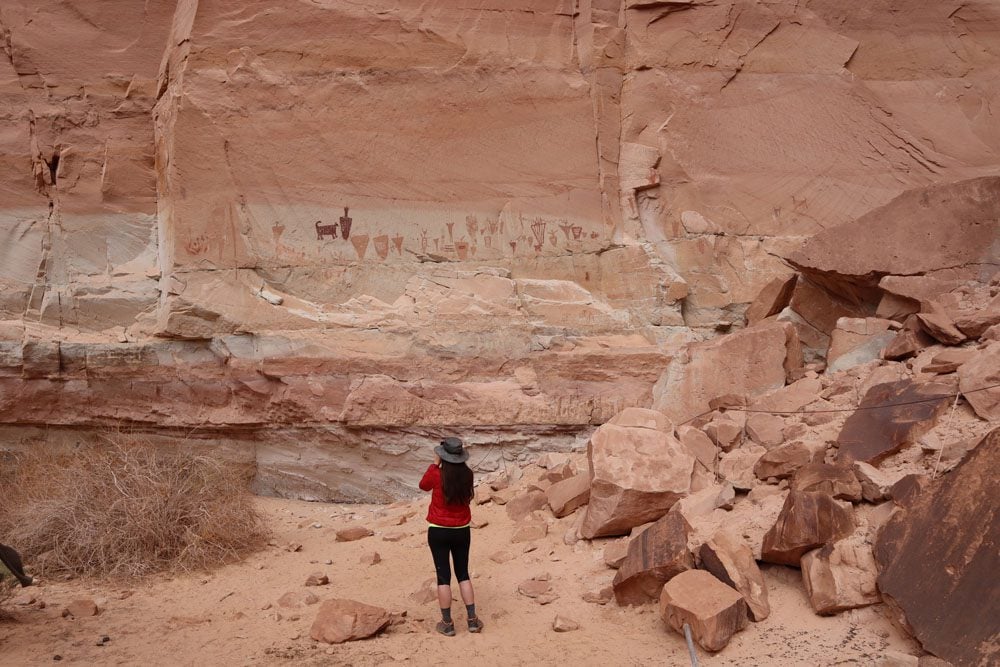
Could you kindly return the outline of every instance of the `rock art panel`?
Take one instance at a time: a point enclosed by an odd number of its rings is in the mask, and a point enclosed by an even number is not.
[[[954,391],[945,385],[931,383],[919,384],[908,379],[873,386],[863,397],[858,410],[848,418],[837,437],[839,449],[837,456],[840,461],[859,461],[876,464],[910,443],[935,424],[935,420],[949,407],[949,398],[954,398]]]

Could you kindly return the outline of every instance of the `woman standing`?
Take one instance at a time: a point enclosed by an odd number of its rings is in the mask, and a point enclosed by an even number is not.
[[[438,632],[447,636],[455,636],[455,629],[451,614],[451,571],[449,556],[452,560],[462,599],[466,606],[469,632],[478,633],[484,628],[476,614],[474,592],[469,576],[468,563],[471,538],[471,513],[470,506],[473,495],[473,473],[466,463],[469,455],[459,438],[447,437],[435,449],[435,462],[428,467],[419,484],[419,488],[432,493],[428,514],[428,543],[432,554],[437,576],[437,593],[442,619],[435,627]]]

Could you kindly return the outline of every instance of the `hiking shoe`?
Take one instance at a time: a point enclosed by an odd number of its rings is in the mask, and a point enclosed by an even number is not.
[[[442,620],[437,623],[435,629],[439,633],[446,636],[456,636],[455,628],[453,623],[447,623]]]
[[[477,617],[473,617],[468,619],[468,631],[471,633],[478,633],[482,631],[484,626],[483,622]]]

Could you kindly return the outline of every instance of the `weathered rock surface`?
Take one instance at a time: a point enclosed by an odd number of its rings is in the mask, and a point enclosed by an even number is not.
[[[659,520],[629,542],[626,557],[619,567],[613,581],[614,596],[619,605],[638,605],[658,601],[663,584],[682,572],[694,568],[694,559],[689,550],[687,542],[689,526],[681,514],[672,512]]]
[[[855,526],[852,510],[824,493],[792,491],[788,494],[777,520],[764,536],[761,560],[797,567],[803,554],[824,544],[850,535]]]
[[[874,386],[864,395],[857,411],[848,418],[837,437],[839,447],[838,460],[847,461],[859,461],[876,464],[915,440],[933,425],[935,421],[947,408],[954,393],[949,386],[934,383],[918,384],[908,379]]]
[[[996,574],[1000,569],[1000,513],[995,499],[1000,496],[1000,429],[993,429],[964,461],[917,496],[909,507],[895,513],[879,533],[874,552],[879,571],[878,587],[885,599],[900,612],[915,636],[926,650],[957,665],[983,665],[995,663],[1000,655],[996,640],[996,618],[1000,617],[1000,586]]]
[[[871,546],[861,539],[851,538],[825,544],[821,548],[805,553],[801,559],[801,568],[803,581],[813,609],[821,615],[832,614],[849,609],[875,604],[881,600],[876,585],[876,568]]]
[[[324,601],[310,630],[311,639],[331,644],[337,644],[373,636],[387,627],[391,620],[389,612],[382,608],[346,599],[333,599]]]
[[[750,619],[756,622],[766,619],[770,612],[766,584],[750,548],[726,532],[719,532],[702,545],[698,553],[700,566],[722,582],[738,591],[743,597],[747,605]]]
[[[632,427],[606,424],[593,433],[588,448],[591,481],[590,496],[580,533],[585,538],[625,534],[631,528],[662,517],[677,500],[689,492],[695,460],[674,436],[672,426],[667,431],[658,428]]]
[[[746,602],[739,592],[723,583],[704,570],[690,570],[671,579],[663,588],[660,600],[660,614],[666,624],[683,635],[683,625],[690,625],[693,639],[705,650],[713,652],[723,649],[735,633],[745,628],[748,622]]]

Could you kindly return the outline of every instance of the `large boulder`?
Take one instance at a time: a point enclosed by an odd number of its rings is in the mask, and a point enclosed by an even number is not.
[[[797,280],[797,274],[777,276],[767,283],[758,293],[745,312],[746,323],[751,326],[767,318],[780,312],[788,305]]]
[[[1000,662],[1000,645],[997,641],[997,620],[1000,614],[1000,503],[1000,429],[993,429],[955,470],[925,488],[908,507],[897,510],[880,532],[873,552],[879,571],[877,583],[884,599],[899,612],[924,649],[956,665],[988,665]]]
[[[382,608],[346,599],[330,599],[322,604],[310,631],[310,635],[314,640],[334,644],[365,638],[377,634],[389,625],[391,618],[389,612]]]
[[[678,422],[686,421],[709,410],[709,400],[727,394],[750,396],[782,387],[785,382],[787,369],[801,364],[801,354],[794,329],[789,323],[767,322],[705,342],[691,344],[671,362],[655,386],[653,407]]]
[[[958,371],[960,391],[978,415],[988,421],[1000,421],[1000,385],[1000,359],[1000,343],[995,342],[988,345],[973,357],[961,365]]]
[[[974,272],[980,265],[996,260],[992,254],[1000,241],[1000,225],[995,224],[1000,212],[1000,177],[991,176],[909,190],[851,222],[829,228],[810,238],[787,257],[791,264],[840,293],[856,295],[859,289],[876,287],[881,276],[924,274],[947,269],[953,273],[963,266]]]
[[[876,568],[871,546],[858,536],[826,544],[818,549],[806,553],[800,560],[803,580],[811,605],[818,614],[825,615],[878,603],[880,599],[876,585]]]
[[[616,600],[620,605],[637,605],[656,601],[665,582],[682,572],[694,568],[694,559],[687,546],[689,525],[679,512],[671,512],[647,528],[629,542],[627,554],[619,567],[612,583]]]
[[[746,602],[738,591],[723,583],[704,570],[690,570],[675,577],[664,586],[660,598],[660,614],[665,623],[683,635],[683,625],[689,625],[694,640],[705,650],[715,652],[725,647],[733,635],[747,626],[748,619]]]
[[[829,495],[824,493],[791,491],[786,498],[776,522],[764,536],[762,548],[762,561],[799,567],[802,555],[828,542],[848,536],[853,532],[855,526],[851,506],[835,500]]]
[[[946,385],[935,383],[916,383],[909,379],[875,385],[865,393],[857,410],[846,420],[837,438],[839,447],[838,460],[849,461],[861,461],[875,465],[914,441],[933,426],[940,415],[947,409],[950,399],[954,397],[954,391]]]
[[[806,465],[822,459],[825,448],[821,446],[817,447],[812,447],[802,441],[793,441],[769,450],[756,461],[753,470],[756,477],[762,480],[773,478],[781,479],[791,477],[797,470]]]
[[[556,482],[545,491],[548,503],[556,517],[562,517],[571,513],[588,502],[590,495],[590,478],[588,473],[582,473],[567,479]]]
[[[699,556],[700,566],[721,581],[739,592],[746,602],[751,620],[758,622],[764,620],[770,613],[767,589],[763,576],[757,564],[752,551],[745,543],[723,531],[717,533],[700,547]]]
[[[827,375],[879,359],[884,349],[896,336],[894,329],[898,328],[898,324],[887,319],[875,318],[845,318],[839,318],[831,335],[831,340],[827,355],[827,366],[825,371]]]
[[[820,461],[799,468],[793,476],[790,488],[797,491],[809,491],[826,493],[836,499],[856,502],[861,500],[863,495],[862,486],[854,470],[851,466],[842,463],[836,464],[827,464]],[[859,462],[858,465],[868,465]]]
[[[591,438],[588,449],[591,482],[590,499],[579,534],[585,538],[625,534],[633,527],[655,520],[664,515],[677,500],[690,492],[695,459],[673,434],[673,429],[668,420],[651,415],[648,421],[629,419],[626,424],[644,424],[640,426],[615,424],[613,420],[597,429]]]

